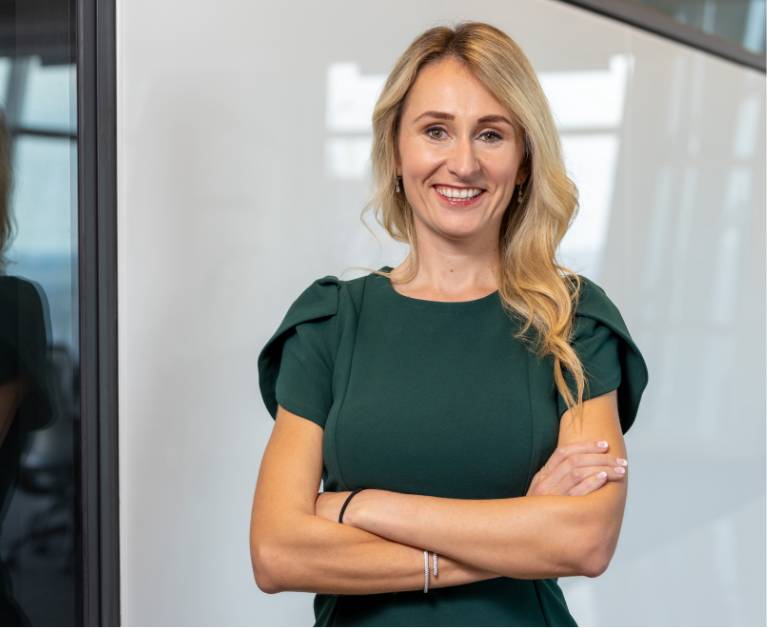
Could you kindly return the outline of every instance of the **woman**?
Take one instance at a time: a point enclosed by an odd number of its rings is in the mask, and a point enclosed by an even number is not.
[[[616,306],[598,285],[556,263],[555,252],[577,209],[577,189],[566,175],[554,121],[529,60],[508,36],[488,24],[471,22],[428,30],[410,45],[389,75],[373,114],[373,162],[379,220],[392,237],[411,245],[405,262],[348,281],[329,275],[316,280],[298,296],[258,357],[260,389],[275,425],[260,468],[251,521],[251,553],[256,580],[263,591],[313,591],[316,625],[575,625],[556,579],[564,575],[599,576],[606,568],[616,547],[626,499],[625,447],[622,435],[633,423],[649,374]]]
[[[14,584],[12,561],[7,552],[3,527],[14,497],[22,468],[21,462],[31,444],[32,432],[49,426],[54,420],[54,391],[48,355],[50,321],[47,297],[38,283],[6,273],[10,262],[6,255],[14,232],[10,198],[12,179],[10,133],[4,114],[0,109],[0,545],[4,553],[0,560],[0,626],[29,626],[33,624],[17,599]]]

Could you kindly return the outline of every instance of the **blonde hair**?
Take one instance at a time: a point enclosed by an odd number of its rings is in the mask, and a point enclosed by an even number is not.
[[[397,139],[404,101],[420,70],[427,64],[450,57],[459,60],[508,111],[514,123],[524,134],[524,156],[520,168],[529,172],[521,202],[515,189],[502,221],[499,236],[500,265],[499,296],[508,315],[519,315],[525,324],[515,337],[529,342],[525,335],[531,327],[537,331],[538,341],[532,345],[538,357],[553,355],[554,381],[569,409],[578,406],[575,413],[581,418],[585,379],[582,364],[569,342],[574,327],[573,318],[582,283],[577,274],[556,261],[556,251],[578,210],[578,190],[566,174],[558,132],[546,98],[532,66],[519,45],[499,29],[485,23],[469,21],[459,23],[453,28],[442,26],[431,28],[416,38],[399,58],[389,75],[375,106],[372,119],[373,135],[371,155],[374,190],[361,215],[375,206],[375,218],[393,239],[410,244],[408,282],[414,277],[418,266],[418,252],[412,210],[404,194],[396,192]],[[576,396],[567,385],[562,366],[569,371],[576,384]],[[392,272],[357,266],[388,278]]]

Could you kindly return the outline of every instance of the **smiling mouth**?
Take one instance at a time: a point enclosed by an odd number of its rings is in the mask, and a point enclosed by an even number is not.
[[[481,190],[479,193],[473,196],[463,197],[453,197],[445,195],[439,191],[438,187],[450,187],[448,186],[432,186],[432,188],[439,199],[445,204],[452,207],[464,207],[476,204],[485,196],[486,190],[479,188],[462,188],[465,189],[477,189]]]

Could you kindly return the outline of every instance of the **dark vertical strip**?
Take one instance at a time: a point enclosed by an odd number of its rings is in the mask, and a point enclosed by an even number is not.
[[[81,430],[81,492],[83,555],[83,623],[87,626],[120,626],[119,537],[117,329],[116,148],[116,85],[115,0],[77,0],[77,62],[79,241]]]
[[[560,1],[617,20],[660,36],[714,55],[744,66],[765,72],[765,56],[750,51],[722,37],[702,31],[698,28],[678,21],[658,10],[634,0],[558,0]]]

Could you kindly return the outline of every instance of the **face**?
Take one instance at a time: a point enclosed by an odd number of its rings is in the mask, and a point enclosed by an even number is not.
[[[423,67],[403,104],[398,140],[399,160],[397,171],[402,177],[403,189],[413,210],[417,231],[425,229],[449,239],[485,239],[497,242],[502,217],[511,200],[515,185],[526,178],[519,169],[523,154],[521,132],[516,130],[507,111],[473,76],[458,60],[447,58]],[[442,194],[472,194],[481,189],[478,197],[450,200]]]

